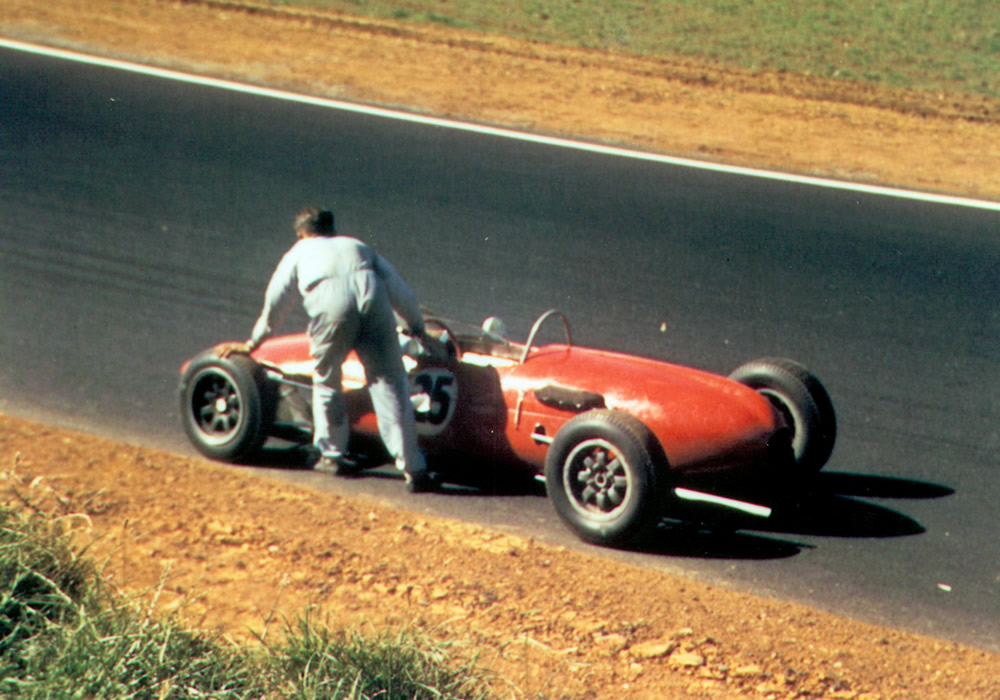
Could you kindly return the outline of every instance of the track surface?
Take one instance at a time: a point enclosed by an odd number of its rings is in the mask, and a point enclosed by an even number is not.
[[[1000,488],[997,390],[1000,385],[1000,245],[996,213],[703,172],[336,112],[0,50],[0,411],[190,454],[176,415],[176,367],[208,344],[247,337],[273,265],[291,242],[289,219],[303,204],[327,204],[337,211],[340,230],[370,240],[398,267],[428,306],[457,319],[503,316],[513,337],[523,337],[537,313],[557,306],[574,321],[574,341],[725,371],[759,355],[786,355],[806,363],[825,381],[839,412],[841,440],[815,492],[770,522],[740,520],[736,532],[666,530],[652,551],[603,554],[994,650],[1000,649],[1000,547],[995,500]],[[413,508],[463,518],[582,548],[556,520],[547,501],[536,496],[438,495],[407,498],[397,480],[373,478],[346,483],[302,472],[260,470],[322,488],[374,493]]]

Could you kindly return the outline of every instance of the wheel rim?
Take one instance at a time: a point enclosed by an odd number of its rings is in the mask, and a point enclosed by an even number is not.
[[[802,429],[805,419],[800,410],[784,395],[771,389],[762,388],[757,391],[769,400],[776,410],[781,414],[792,434],[792,448],[796,460],[800,459],[805,450],[806,431]]]
[[[207,369],[197,374],[192,383],[190,407],[192,421],[205,443],[212,445],[224,444],[232,440],[241,429],[244,418],[244,397],[236,385],[228,375],[213,369]]]
[[[633,495],[631,472],[625,458],[612,443],[601,439],[592,439],[579,443],[564,461],[563,486],[572,507],[590,520],[606,521],[613,520],[628,508]]]

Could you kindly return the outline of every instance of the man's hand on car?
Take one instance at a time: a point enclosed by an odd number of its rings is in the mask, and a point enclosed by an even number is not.
[[[219,358],[224,359],[235,353],[242,354],[248,354],[252,351],[248,342],[226,342],[218,344],[214,348],[214,352]]]

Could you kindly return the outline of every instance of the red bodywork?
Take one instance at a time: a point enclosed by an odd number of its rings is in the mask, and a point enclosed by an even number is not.
[[[417,411],[421,445],[430,455],[469,456],[469,468],[507,460],[530,466],[537,474],[543,471],[548,445],[563,425],[598,400],[604,403],[600,407],[627,413],[642,422],[657,437],[672,472],[690,474],[758,465],[767,459],[769,441],[786,423],[761,393],[722,376],[655,360],[618,353],[563,344],[533,347],[521,362],[524,345],[458,338],[462,350],[448,363],[410,363],[411,392],[428,394]],[[264,343],[252,354],[255,360],[290,377],[309,375],[309,338],[301,334],[278,337]],[[364,388],[364,372],[353,353],[345,363],[343,377],[354,431],[377,436],[377,426]],[[552,387],[583,400],[574,405],[542,400]]]

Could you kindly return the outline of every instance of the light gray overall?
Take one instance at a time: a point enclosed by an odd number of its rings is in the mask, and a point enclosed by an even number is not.
[[[274,333],[298,295],[309,317],[310,354],[316,361],[313,386],[314,443],[324,456],[337,457],[347,453],[349,430],[340,369],[350,350],[355,349],[364,367],[381,436],[398,469],[419,474],[427,467],[418,447],[415,418],[409,399],[409,386],[396,331],[395,309],[415,334],[423,332],[423,319],[414,293],[387,261],[371,248],[354,238],[337,236],[300,239],[281,259],[267,287],[263,309],[250,338],[255,346]]]

